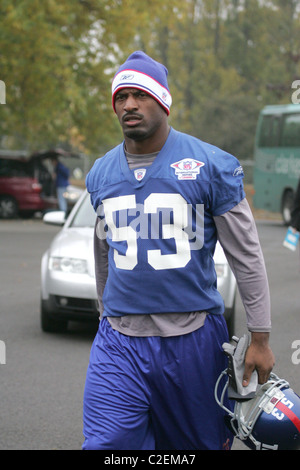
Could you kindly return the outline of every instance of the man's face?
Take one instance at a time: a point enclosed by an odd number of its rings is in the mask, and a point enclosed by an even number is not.
[[[159,104],[148,94],[141,90],[133,88],[125,88],[118,92],[115,97],[115,109],[125,137],[127,137],[135,141],[142,141],[154,136],[155,134],[166,120],[167,118],[167,114]]]

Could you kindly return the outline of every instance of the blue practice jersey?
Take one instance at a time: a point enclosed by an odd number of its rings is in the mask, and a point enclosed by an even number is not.
[[[94,208],[102,222],[97,233],[100,238],[106,237],[109,247],[108,261],[109,265],[107,280],[103,296],[104,316],[121,316],[131,314],[147,314],[173,312],[205,311],[214,314],[222,314],[224,310],[223,300],[217,290],[217,280],[213,258],[217,236],[213,218],[230,210],[245,197],[243,186],[243,171],[237,159],[231,155],[198,139],[171,129],[167,141],[150,167],[130,170],[124,152],[124,143],[118,146],[96,161],[85,182]]]

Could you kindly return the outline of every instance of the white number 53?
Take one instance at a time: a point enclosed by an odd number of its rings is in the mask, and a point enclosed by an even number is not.
[[[159,208],[168,208],[173,211],[173,223],[163,223],[162,230],[162,239],[174,238],[176,249],[176,253],[166,254],[162,254],[160,249],[147,250],[147,259],[149,264],[156,270],[181,268],[186,266],[191,258],[191,252],[188,234],[183,230],[188,224],[188,205],[184,198],[179,194],[166,193],[152,193],[144,200],[144,214],[156,213]],[[106,223],[111,232],[112,241],[127,241],[127,249],[125,255],[119,253],[118,250],[114,249],[114,260],[118,269],[133,270],[138,262],[138,255],[137,232],[132,226],[127,226],[117,227],[114,220],[114,212],[124,210],[136,208],[136,199],[135,195],[126,195],[103,200],[103,205]]]

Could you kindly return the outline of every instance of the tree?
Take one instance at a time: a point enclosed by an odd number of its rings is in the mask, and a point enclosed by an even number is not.
[[[98,155],[120,140],[121,133],[111,105],[111,80],[118,67],[133,50],[141,49],[166,65],[169,70],[169,83],[173,99],[170,122],[173,126],[213,143],[242,158],[251,158],[257,115],[263,105],[290,101],[292,81],[300,78],[299,31],[300,0],[173,0],[163,3],[159,0],[80,0],[76,2],[69,0],[2,0],[0,7],[0,42],[1,46],[0,65],[0,79],[6,84],[6,104],[0,106],[0,134],[13,136],[12,145],[33,150],[59,143]]]
[[[131,41],[135,17],[130,14],[133,1],[126,2],[128,9],[120,8],[120,2],[108,0],[81,0],[77,2],[48,0],[41,2],[34,0],[2,0],[0,7],[1,28],[0,33],[1,52],[0,63],[1,78],[6,84],[7,104],[0,109],[1,117],[0,125],[2,135],[14,135],[15,146],[25,146],[31,150],[50,145],[59,141],[77,142],[88,151],[94,151],[101,145],[110,144],[116,132],[116,126],[112,122],[109,85],[113,69],[123,55],[122,50]]]

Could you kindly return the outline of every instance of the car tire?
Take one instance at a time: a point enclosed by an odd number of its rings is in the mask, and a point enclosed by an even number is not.
[[[47,307],[46,300],[45,302],[42,298],[41,301],[40,307],[41,323],[41,328],[44,332],[51,333],[62,333],[66,331],[67,330],[68,322],[67,320],[60,320],[53,318]]]
[[[12,219],[17,217],[18,213],[18,205],[16,201],[13,197],[7,196],[6,197],[5,195],[0,197],[0,218],[7,219]]]

